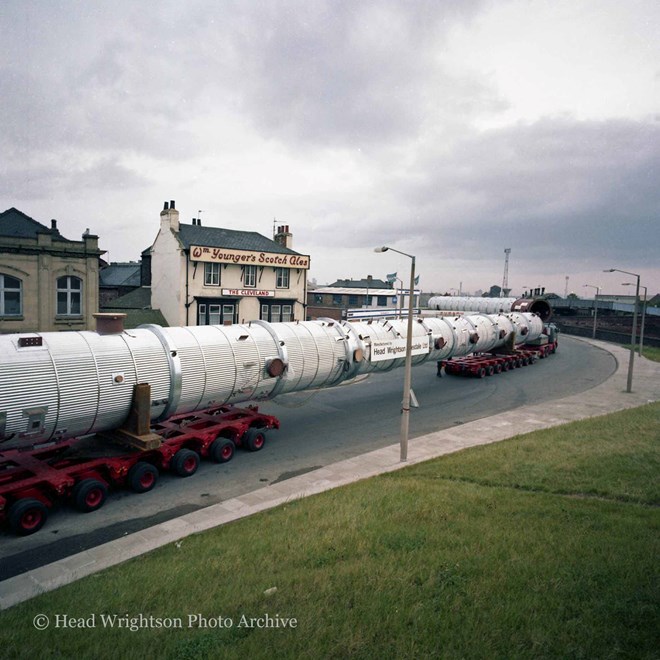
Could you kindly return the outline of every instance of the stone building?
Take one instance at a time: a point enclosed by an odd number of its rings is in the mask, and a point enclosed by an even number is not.
[[[99,260],[103,252],[98,247],[98,237],[86,231],[80,241],[69,240],[60,234],[55,219],[48,228],[14,207],[0,213],[0,333],[95,329],[93,314],[98,311],[99,289]]]

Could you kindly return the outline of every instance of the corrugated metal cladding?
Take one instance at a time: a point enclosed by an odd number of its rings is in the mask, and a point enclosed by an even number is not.
[[[437,296],[429,299],[428,308],[433,310],[474,312],[492,314],[513,312],[526,313],[535,313],[544,321],[549,321],[552,315],[552,310],[549,302],[543,298],[500,298],[453,296]]]
[[[337,323],[329,320],[298,323],[267,324],[260,322],[244,325],[165,328],[146,326],[114,335],[101,335],[91,332],[46,333],[27,337],[41,337],[42,346],[20,346],[19,335],[0,335],[0,419],[7,418],[0,430],[0,448],[14,447],[121,427],[130,411],[135,383],[151,384],[152,419],[222,403],[265,399],[283,393],[331,386],[360,374],[391,369],[404,365],[404,358],[381,361],[370,361],[372,340],[406,339],[407,321]],[[415,364],[497,347],[513,332],[517,343],[539,337],[544,327],[539,317],[532,314],[506,314],[417,319],[413,325],[413,339],[429,337],[429,352],[412,357]],[[287,367],[281,376],[271,376],[268,367],[274,359],[281,359]]]

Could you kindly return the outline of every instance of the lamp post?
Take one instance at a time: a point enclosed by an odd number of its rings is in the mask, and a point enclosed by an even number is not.
[[[400,439],[400,461],[405,462],[407,458],[409,427],[411,384],[412,350],[412,336],[414,291],[415,269],[415,256],[400,251],[386,246],[374,248],[374,252],[385,252],[389,250],[410,258],[411,262],[409,297],[407,329],[406,340],[406,349],[404,373],[404,381]]]
[[[582,286],[587,287],[595,288],[596,290],[595,298],[594,303],[594,314],[593,329],[592,338],[594,339],[596,338],[597,318],[597,312],[598,308],[597,303],[597,298],[600,291],[600,287],[595,285],[585,284]]]
[[[395,281],[400,283],[400,287],[398,288],[397,301],[398,299],[397,310],[397,315],[400,320],[402,316],[403,304],[403,289],[404,283],[400,278],[396,277]]]
[[[636,293],[633,318],[632,333],[630,353],[628,369],[627,386],[627,391],[629,394],[632,390],[632,383],[634,363],[634,357],[636,336],[637,324],[637,312],[639,299],[640,279],[640,275],[631,272],[613,268],[604,270],[604,272],[618,272],[631,275],[637,278],[636,285]]]
[[[644,286],[639,287],[644,289],[644,302],[642,308],[642,318],[640,330],[640,334],[638,350],[638,354],[641,358],[642,354],[644,333],[644,327],[646,311],[646,307],[648,294],[648,287]],[[635,283],[623,283],[623,285],[627,286],[631,286]]]

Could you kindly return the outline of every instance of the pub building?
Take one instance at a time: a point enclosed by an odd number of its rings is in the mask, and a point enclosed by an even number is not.
[[[160,309],[170,326],[201,325],[220,325],[247,322],[258,319],[270,322],[283,322],[305,319],[307,271],[310,266],[310,257],[291,250],[292,238],[288,225],[279,226],[272,240],[256,232],[202,226],[200,219],[194,217],[191,224],[180,223],[175,201],[166,202],[160,216],[160,229],[149,251],[151,270],[152,307]]]

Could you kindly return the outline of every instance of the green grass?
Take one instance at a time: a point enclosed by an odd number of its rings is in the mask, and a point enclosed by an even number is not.
[[[134,658],[658,658],[658,470],[660,430],[660,403],[539,432],[484,447],[471,449],[286,505],[187,539],[0,613],[0,653],[4,658],[117,657]],[[182,629],[102,629],[101,613],[181,618]],[[37,613],[86,617],[96,613],[96,629],[34,629],[32,622]],[[297,628],[240,627],[240,618],[265,615],[297,618]],[[233,626],[220,629],[188,627],[188,615],[195,614],[233,619]]]
[[[644,345],[642,349],[642,356],[648,359],[653,361],[660,362],[660,347],[648,346]],[[636,355],[638,355],[638,345],[635,345]],[[624,345],[624,348],[630,349],[630,345]]]

